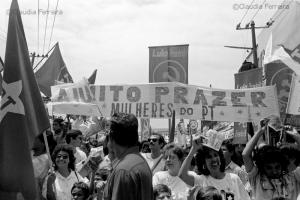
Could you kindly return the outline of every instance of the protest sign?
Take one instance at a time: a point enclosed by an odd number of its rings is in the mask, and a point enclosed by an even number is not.
[[[188,82],[188,45],[172,45],[168,46],[161,46],[149,47],[149,83],[158,82],[179,82],[187,84]]]
[[[80,101],[88,103],[94,103],[98,105],[103,116],[110,116],[115,112],[124,112],[131,113],[140,118],[171,118],[173,110],[176,110],[176,118],[195,119],[218,121],[233,121],[242,122],[257,121],[272,114],[278,115],[278,105],[275,86],[262,87],[258,88],[233,90],[215,89],[177,83],[151,83],[153,84],[133,85],[94,85],[88,86],[83,84],[69,86],[63,85],[52,86],[53,102],[67,102]]]

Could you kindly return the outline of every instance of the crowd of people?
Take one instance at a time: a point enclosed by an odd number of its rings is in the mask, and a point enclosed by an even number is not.
[[[223,140],[220,147],[208,145],[201,134],[195,134],[191,143],[187,148],[173,143],[166,143],[164,137],[158,133],[153,132],[146,141],[139,141],[138,130],[138,120],[133,114],[116,113],[108,120],[104,135],[96,134],[88,136],[73,125],[60,118],[53,119],[52,133],[49,129],[46,133],[47,143],[51,157],[48,156],[43,135],[37,136],[32,149],[32,157],[39,199],[54,200],[175,200],[292,200],[300,200],[300,135],[294,130],[285,132],[292,140],[288,142],[279,142],[275,145],[268,144],[265,137],[266,130],[271,131],[266,122],[262,123],[257,131],[246,144],[233,144],[231,139]],[[216,131],[208,130],[213,134],[220,134]]]

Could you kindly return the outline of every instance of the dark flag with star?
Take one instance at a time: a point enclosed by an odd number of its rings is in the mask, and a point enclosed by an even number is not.
[[[28,49],[19,8],[17,0],[12,0],[10,9],[4,67],[2,87],[3,85],[3,91],[1,100],[0,121],[0,199],[4,199],[8,200],[22,197],[26,200],[34,200],[36,195],[35,182],[30,151],[35,137],[50,126],[46,112],[33,71],[30,61]]]
[[[58,83],[73,83],[73,79],[68,71],[63,59],[60,50],[59,45],[60,44],[56,43],[55,47],[51,54],[47,60],[43,65],[43,66],[38,69],[35,74],[38,85],[40,89],[43,94],[49,97],[51,97],[51,86],[55,85]]]

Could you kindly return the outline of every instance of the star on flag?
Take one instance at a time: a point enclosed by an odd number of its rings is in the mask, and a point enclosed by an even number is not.
[[[1,101],[1,106],[0,119],[0,123],[2,120],[8,112],[25,115],[24,105],[19,97],[21,92],[22,92],[22,82],[20,79],[19,81],[13,82],[9,84],[8,84],[3,81],[2,85],[4,94]]]

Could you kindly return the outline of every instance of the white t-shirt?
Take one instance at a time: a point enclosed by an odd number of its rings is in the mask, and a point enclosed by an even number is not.
[[[198,175],[194,176],[194,182],[195,186],[198,185],[202,187],[212,186],[216,188],[221,193],[223,200],[250,200],[250,198],[247,192],[246,191],[244,186],[239,177],[235,174],[229,173],[225,173],[225,177],[222,179],[216,179],[209,175],[208,176],[202,175]]]
[[[151,153],[142,153],[140,154],[144,157],[148,164],[151,170],[153,166],[160,158],[160,155],[159,157],[154,159],[151,157]],[[160,161],[158,164],[154,170],[153,169],[153,174],[154,174],[159,171],[163,171],[165,166],[165,161],[162,157]]]
[[[160,171],[156,173],[155,173],[153,177],[153,186],[154,186],[158,184],[162,184],[166,185],[171,189],[173,198],[175,200],[186,200],[188,196],[188,191],[190,187],[186,184],[177,176],[171,176],[168,171]],[[193,175],[194,177],[194,174],[190,174]],[[191,173],[190,171],[189,174]]]
[[[56,171],[55,173],[56,177],[54,184],[55,186],[57,197],[57,199],[55,200],[68,200],[72,199],[71,190],[74,183],[80,181],[87,183],[87,181],[81,177],[79,173],[75,173],[74,171],[71,171],[70,175],[67,177],[63,177],[60,173]],[[44,198],[46,198],[47,190],[47,185],[48,175],[45,180],[43,185],[43,189],[42,194]],[[77,176],[75,175],[77,174]]]

